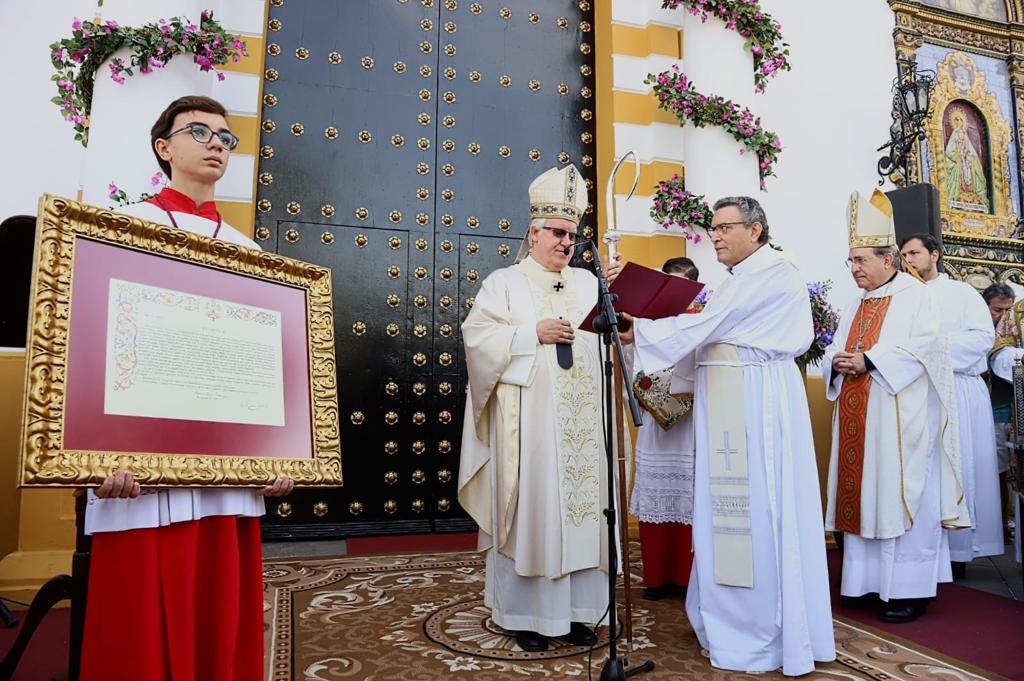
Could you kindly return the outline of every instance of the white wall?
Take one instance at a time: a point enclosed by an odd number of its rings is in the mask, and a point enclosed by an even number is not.
[[[4,107],[0,107],[0,146],[4,159],[2,174],[3,191],[0,195],[0,220],[15,214],[35,214],[39,196],[45,192],[76,197],[84,149],[75,141],[72,126],[63,120],[56,106],[49,101],[56,93],[55,85],[49,79],[53,71],[50,61],[49,44],[70,33],[70,25],[74,16],[92,17],[96,4],[95,0],[54,0],[46,2],[0,2],[0,24],[8,29],[0,45],[0,63],[5,64],[6,95]]]
[[[763,126],[778,133],[784,147],[773,177],[767,179],[767,191],[755,195],[765,206],[773,236],[810,280],[833,279],[835,286],[832,300],[841,305],[857,293],[844,262],[848,255],[844,209],[851,191],[871,192],[878,182],[876,149],[887,139],[891,104],[890,86],[896,70],[892,31],[895,19],[884,0],[762,0],[762,7],[782,24],[783,38],[790,44],[792,69],[769,81],[765,94],[753,94],[753,74],[749,77],[749,94],[735,100],[761,117]],[[689,188],[713,186],[729,193],[741,193],[749,183],[730,189],[730,167],[734,167],[740,144],[727,156],[705,157],[683,148],[683,129],[669,125],[636,126],[616,124],[616,157],[633,147],[642,160],[684,160]],[[642,27],[649,22],[682,26],[683,10],[660,11],[660,0],[614,0],[613,14],[615,21]],[[614,89],[635,92],[649,91],[642,81],[647,72],[667,69],[673,61],[661,56],[646,59],[615,57]],[[662,233],[663,229],[648,218],[649,201],[634,199],[625,205],[619,196],[619,229],[631,233]],[[700,275],[714,288],[726,274],[717,264],[706,238],[699,245],[687,244],[687,251],[703,264]],[[736,45],[723,30],[717,49],[731,52],[711,59],[712,64],[734,63]],[[705,73],[696,85],[702,92],[723,94]],[[684,50],[694,47],[693,41],[684,36]],[[716,49],[703,40],[700,50]],[[708,27],[720,28],[722,23],[709,21]]]
[[[884,0],[762,0],[762,6],[781,23],[783,36],[790,45],[793,70],[776,76],[764,93],[756,97],[750,108],[762,116],[764,126],[779,133],[784,148],[776,169],[777,177],[767,179],[767,191],[760,194],[775,239],[798,265],[808,280],[833,279],[833,302],[842,306],[858,292],[845,265],[848,249],[845,209],[851,190],[870,193],[878,182],[876,149],[888,139],[891,105],[891,84],[897,70],[892,35],[894,17]],[[894,188],[887,183],[883,190]]]
[[[49,100],[55,95],[48,45],[70,35],[73,18],[114,20],[123,25],[137,25],[175,16],[185,16],[198,23],[202,8],[213,8],[215,18],[231,32],[252,35],[262,34],[263,0],[176,0],[172,3],[131,0],[106,0],[100,9],[95,0],[48,0],[44,2],[0,2],[0,25],[15,27],[0,44],[0,63],[7,64],[8,91],[16,94],[0,112],[1,145],[6,161],[2,177],[5,190],[0,197],[0,220],[14,214],[34,214],[39,196],[45,192],[74,198],[82,187],[85,201],[104,207],[111,205],[106,188],[112,180],[134,196],[150,189],[149,178],[159,169],[148,147],[149,127],[171,99],[186,94],[209,94],[221,100],[231,113],[252,115],[257,112],[259,79],[253,75],[229,73],[225,82],[217,82],[211,74],[201,74],[188,55],[179,55],[169,64],[167,75],[158,70],[148,76],[131,76],[123,86],[113,85],[105,68],[98,70],[94,99],[92,145],[87,151],[74,138],[74,130]],[[253,158],[236,155],[218,192],[218,199],[251,200]]]

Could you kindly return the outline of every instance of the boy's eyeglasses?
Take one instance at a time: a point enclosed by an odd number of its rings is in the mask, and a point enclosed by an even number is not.
[[[196,142],[203,144],[208,143],[215,134],[226,149],[233,150],[238,146],[239,138],[229,131],[225,130],[214,132],[208,125],[197,122],[192,122],[183,127],[168,134],[164,139],[168,139],[180,133],[188,131]]]

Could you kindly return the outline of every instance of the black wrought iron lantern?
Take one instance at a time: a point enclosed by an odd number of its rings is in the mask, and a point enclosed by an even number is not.
[[[913,79],[907,78],[897,84],[904,107],[905,114],[913,118],[926,117],[930,107],[930,94],[934,84],[934,78],[931,72],[917,71]]]
[[[915,58],[897,60],[899,73],[892,86],[893,104],[892,112],[893,123],[890,127],[890,141],[880,147],[878,151],[889,150],[878,162],[878,172],[882,177],[878,184],[883,184],[885,178],[890,178],[897,184],[907,185],[909,181],[909,163],[915,143],[925,138],[924,125],[930,114],[931,105],[930,96],[935,84],[935,72],[928,70],[917,71]]]

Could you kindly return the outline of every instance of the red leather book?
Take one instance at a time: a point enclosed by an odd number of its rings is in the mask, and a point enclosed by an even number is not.
[[[656,319],[673,316],[684,313],[694,299],[705,286],[701,283],[665,273],[630,262],[625,265],[617,278],[610,288],[611,292],[618,295],[618,299],[615,303],[615,311],[627,313],[637,318]],[[580,325],[580,330],[593,331],[593,322],[598,313],[596,305]]]

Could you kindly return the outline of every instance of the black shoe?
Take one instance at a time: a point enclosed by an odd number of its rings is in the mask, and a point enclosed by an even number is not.
[[[881,602],[877,594],[873,593],[869,593],[858,597],[848,596],[840,596],[841,607],[855,609],[877,609]]]
[[[530,631],[516,631],[516,643],[524,652],[543,652],[547,651],[549,646],[547,637],[536,632]]]
[[[883,608],[879,616],[882,621],[892,623],[909,623],[914,621],[924,614],[927,608],[927,599],[892,599]]]
[[[674,584],[668,583],[655,587],[645,587],[643,594],[643,600],[657,601],[663,599],[672,594]]]
[[[966,562],[951,561],[951,566],[952,576],[954,580],[963,580],[966,574]]]
[[[596,635],[590,628],[583,624],[578,622],[572,622],[569,633],[560,637],[569,644],[576,646],[585,646],[589,647],[595,645],[598,639]]]

